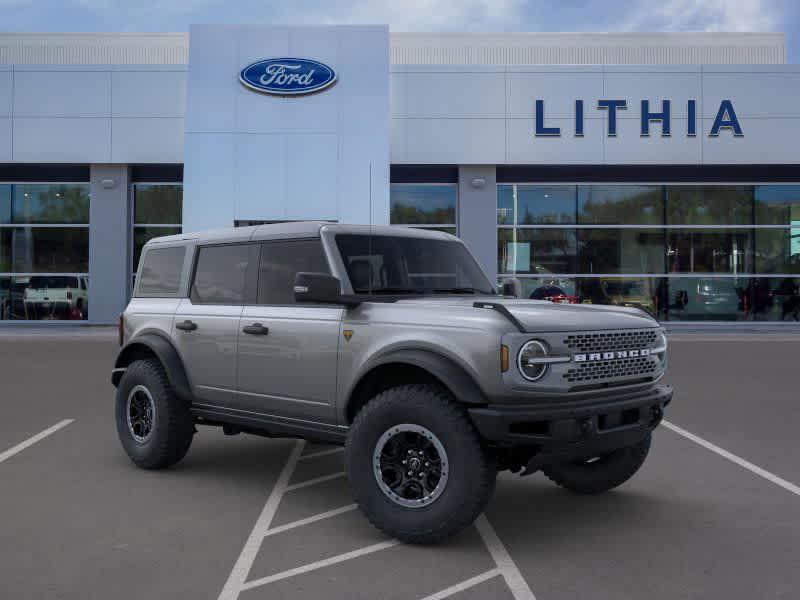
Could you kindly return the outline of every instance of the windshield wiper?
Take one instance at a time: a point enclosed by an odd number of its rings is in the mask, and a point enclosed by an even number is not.
[[[434,293],[442,293],[465,294],[475,294],[480,293],[475,288],[469,287],[454,287],[450,288],[440,288],[431,290]]]
[[[382,287],[380,288],[371,288],[373,289],[360,288],[355,290],[355,294],[423,294],[425,290],[418,289],[395,287]]]

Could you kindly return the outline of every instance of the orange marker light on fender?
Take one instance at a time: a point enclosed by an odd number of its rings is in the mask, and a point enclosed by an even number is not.
[[[501,372],[507,372],[509,369],[509,349],[506,345],[501,345]]]

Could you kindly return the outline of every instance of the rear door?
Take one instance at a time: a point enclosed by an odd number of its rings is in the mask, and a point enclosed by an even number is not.
[[[268,241],[262,244],[258,273],[256,302],[245,306],[241,316],[238,350],[238,408],[259,413],[329,423],[336,422],[335,411],[337,355],[343,306],[306,303],[296,304],[294,298],[294,279],[297,272],[331,272],[320,239]]]
[[[182,357],[193,392],[199,404],[230,406],[234,398],[236,383],[236,348],[240,320],[246,295],[247,272],[253,251],[257,259],[258,245],[239,243],[198,247],[192,278],[189,297],[182,300],[175,313],[172,336]]]

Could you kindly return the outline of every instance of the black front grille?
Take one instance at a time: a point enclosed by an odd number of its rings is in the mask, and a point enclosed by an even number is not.
[[[652,357],[634,357],[626,358],[603,360],[582,363],[563,374],[563,378],[569,382],[599,382],[612,379],[624,378],[647,377],[652,376],[656,370],[658,362]]]
[[[657,330],[649,329],[647,330],[634,330],[615,332],[604,332],[577,334],[568,335],[563,341],[564,345],[575,352],[584,353],[651,348],[657,340]]]

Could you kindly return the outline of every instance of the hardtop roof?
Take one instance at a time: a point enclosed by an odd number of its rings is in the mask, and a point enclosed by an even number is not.
[[[148,241],[146,245],[179,245],[183,243],[225,243],[300,238],[319,238],[323,229],[327,232],[340,233],[383,235],[390,235],[406,237],[418,237],[432,239],[453,239],[451,235],[435,230],[383,225],[356,225],[332,223],[323,221],[297,221],[242,227],[236,227],[158,237]]]

